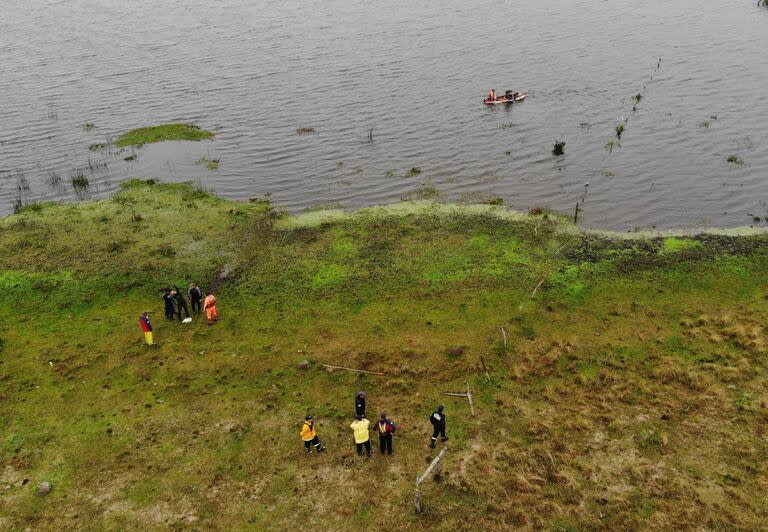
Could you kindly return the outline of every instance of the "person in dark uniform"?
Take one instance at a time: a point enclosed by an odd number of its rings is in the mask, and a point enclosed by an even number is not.
[[[173,320],[176,312],[175,308],[174,299],[169,288],[165,288],[164,291],[163,299],[165,307],[165,315],[167,319]]]
[[[355,405],[356,415],[365,417],[366,400],[365,402],[366,395],[364,391],[359,391],[356,397],[355,401]]]
[[[433,426],[433,433],[431,440],[430,447],[435,448],[438,435],[440,435],[443,443],[447,441],[446,430],[446,417],[443,412],[444,408],[442,405],[438,406],[437,410],[431,414],[430,421]]]
[[[383,456],[387,452],[390,456],[393,451],[392,447],[393,435],[396,429],[395,423],[388,419],[385,413],[382,413],[375,427],[375,431],[379,434],[380,452]]]
[[[174,286],[174,287],[171,293],[176,303],[179,320],[182,320],[182,308],[186,314],[186,317],[189,318],[190,316],[189,310],[186,301],[178,287]]]
[[[194,313],[200,314],[201,310],[201,304],[203,296],[200,288],[193,282],[188,289],[188,295],[190,300],[193,314]]]

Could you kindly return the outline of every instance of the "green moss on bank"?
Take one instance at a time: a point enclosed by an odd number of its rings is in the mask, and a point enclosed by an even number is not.
[[[675,239],[645,236],[626,239],[583,233],[552,214],[526,216],[489,205],[465,207],[418,202],[360,211],[283,216],[267,204],[227,202],[187,184],[175,185],[135,180],[110,200],[69,205],[43,205],[0,220],[0,467],[0,528],[150,528],[287,529],[296,527],[343,530],[377,528],[385,515],[388,527],[422,529],[537,529],[760,528],[768,516],[766,419],[768,280],[768,241],[764,235],[737,237],[707,234]],[[223,269],[229,272],[217,292],[222,320],[211,328],[197,317],[190,326],[163,320],[159,288],[196,281],[207,288]],[[368,391],[369,417],[385,410],[398,424],[393,457],[358,458],[351,441],[352,400],[359,389]],[[430,461],[428,414],[439,403],[447,405],[449,442],[441,481],[424,483],[424,515],[413,514],[413,479]],[[327,454],[305,456],[297,435],[305,413],[316,415]],[[144,347],[138,328],[138,314],[153,310],[157,348]],[[383,372],[383,377],[324,370],[323,363]],[[439,393],[464,390],[470,384],[477,415],[471,417],[467,401]],[[33,492],[44,479],[55,486],[46,498]]]
[[[196,141],[212,139],[215,133],[204,130],[193,124],[173,123],[135,129],[121,135],[115,143],[117,147],[124,147],[166,141]]]

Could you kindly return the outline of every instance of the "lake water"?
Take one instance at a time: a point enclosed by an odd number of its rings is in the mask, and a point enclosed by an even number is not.
[[[753,0],[578,0],[565,2],[449,0],[402,1],[296,0],[206,0],[3,0],[0,10],[0,213],[10,212],[15,202],[107,197],[125,177],[151,176],[170,181],[191,180],[227,198],[241,199],[270,193],[273,200],[294,213],[319,204],[340,204],[348,208],[392,202],[435,189],[447,200],[475,201],[497,196],[514,208],[548,207],[569,212],[583,200],[581,224],[616,229],[749,225],[768,214],[768,8],[758,8]],[[173,121],[193,122],[218,134],[214,142],[154,144],[136,150],[136,160],[125,161],[132,151],[89,151],[90,144],[106,142],[131,128]],[[480,102],[489,88],[525,90],[530,96],[524,103],[488,109]],[[627,122],[619,147],[606,148],[622,118]],[[202,157],[221,160],[214,172],[195,163]],[[87,177],[91,187],[77,190],[70,183],[78,174]],[[566,141],[565,156],[551,154],[555,140]],[[297,135],[299,127],[315,127],[315,134]],[[633,111],[632,95],[643,95]],[[743,164],[725,161],[733,153]],[[405,176],[413,166],[422,173]]]

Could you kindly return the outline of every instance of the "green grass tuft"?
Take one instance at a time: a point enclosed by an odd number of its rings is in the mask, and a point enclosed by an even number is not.
[[[664,239],[660,250],[661,254],[677,253],[678,252],[695,248],[700,247],[701,243],[695,240],[686,238],[670,237]]]
[[[196,141],[212,139],[215,133],[204,130],[193,124],[172,123],[155,126],[145,127],[132,130],[120,136],[115,143],[116,147],[134,146],[151,143],[166,141]]]

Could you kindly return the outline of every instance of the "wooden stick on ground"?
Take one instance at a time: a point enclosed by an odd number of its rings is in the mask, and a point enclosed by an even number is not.
[[[502,334],[503,343],[505,350],[507,349],[507,345],[508,339],[507,332],[504,326],[500,327],[501,336]]]
[[[537,292],[541,286],[544,282],[546,278],[543,278],[536,286],[531,295],[531,298],[534,298]]]
[[[480,359],[484,372],[488,382],[490,383],[491,381],[490,375],[486,365],[483,357],[481,355]]]
[[[447,449],[446,447],[443,447],[438,455],[433,460],[423,474],[416,478],[415,505],[416,513],[421,513],[421,494],[420,485],[429,475],[433,469],[438,468],[438,475],[440,468],[440,463],[443,456]]]
[[[469,384],[467,382],[467,398],[468,398],[471,410],[471,414],[474,418],[475,414],[472,398],[472,395],[469,388]]]
[[[445,392],[441,392],[441,394],[449,396],[462,397],[467,397],[467,394],[465,393]]]
[[[365,370],[349,368],[324,364],[320,364],[323,366],[330,369],[336,369],[348,371],[352,372],[356,372],[375,375],[384,375],[384,373],[378,372],[374,372]]]

